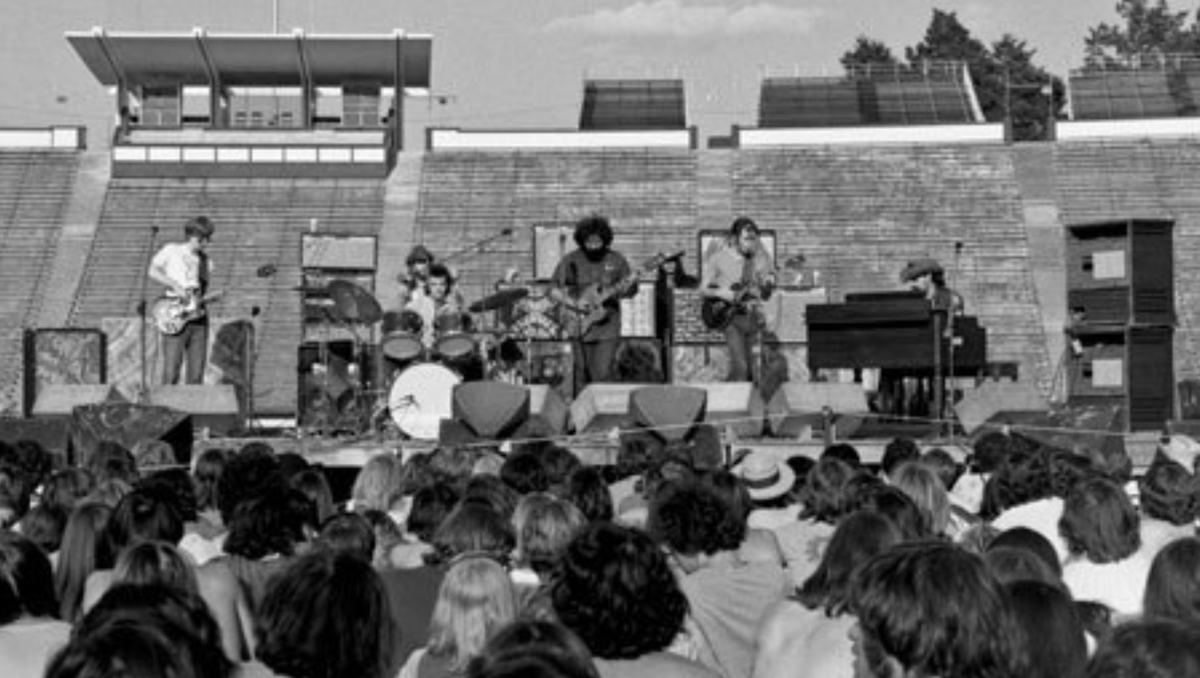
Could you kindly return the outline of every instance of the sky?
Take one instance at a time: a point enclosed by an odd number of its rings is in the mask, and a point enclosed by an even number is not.
[[[302,28],[311,33],[389,33],[395,29],[434,36],[433,97],[407,103],[409,129],[433,125],[477,129],[576,128],[585,77],[681,78],[685,81],[689,122],[699,126],[702,137],[728,133],[732,125],[755,125],[759,83],[764,75],[815,75],[839,73],[838,59],[861,34],[888,44],[898,56],[921,39],[935,8],[954,12],[975,37],[989,43],[1010,32],[1036,50],[1035,62],[1062,77],[1081,64],[1084,37],[1091,26],[1118,20],[1112,0],[647,0],[5,0],[0,27],[0,85],[7,94],[0,102],[0,127],[87,124],[95,146],[109,136],[115,107],[111,97],[91,76],[63,37],[65,31],[103,27],[111,32],[134,31],[190,32],[196,26],[215,32],[267,33]],[[1176,1],[1170,7],[1194,13],[1195,7]]]

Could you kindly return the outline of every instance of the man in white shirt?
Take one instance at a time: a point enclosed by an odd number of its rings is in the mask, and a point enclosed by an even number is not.
[[[167,296],[179,302],[174,308],[174,316],[183,322],[182,329],[175,333],[161,332],[161,349],[163,361],[162,384],[174,384],[178,382],[182,365],[186,356],[186,383],[197,384],[202,382],[205,369],[209,326],[205,307],[212,267],[206,249],[215,229],[210,220],[204,216],[197,216],[189,220],[184,227],[185,241],[164,245],[153,258],[148,271],[149,277],[167,288]]]

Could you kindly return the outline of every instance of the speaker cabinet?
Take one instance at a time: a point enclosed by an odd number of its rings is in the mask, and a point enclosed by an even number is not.
[[[1174,325],[1173,222],[1168,220],[1140,220],[1134,219],[1067,226],[1067,269],[1068,307],[1076,324],[1135,324]]]
[[[1127,430],[1160,430],[1174,415],[1173,328],[1132,326],[1113,328],[1076,328],[1075,335],[1082,350],[1070,366],[1070,404],[1097,404],[1114,403],[1124,406]]]

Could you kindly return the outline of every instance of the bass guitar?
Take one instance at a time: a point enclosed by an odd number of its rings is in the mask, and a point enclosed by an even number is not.
[[[598,284],[589,286],[573,299],[574,307],[568,306],[569,313],[565,323],[568,335],[575,338],[582,337],[594,326],[604,321],[613,312],[607,303],[624,295],[632,286],[638,282],[642,274],[655,270],[666,262],[680,258],[684,253],[682,251],[667,255],[660,253],[645,261],[639,268],[612,285],[602,287]]]
[[[715,331],[723,331],[733,320],[737,314],[746,311],[754,312],[758,309],[764,297],[764,283],[756,282],[749,285],[736,283],[731,287],[735,294],[733,300],[728,300],[715,297],[704,297],[701,303],[701,319],[706,328]]]

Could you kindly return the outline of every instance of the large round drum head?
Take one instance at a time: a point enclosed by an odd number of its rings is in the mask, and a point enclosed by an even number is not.
[[[400,430],[412,438],[424,440],[434,440],[438,438],[441,420],[452,418],[452,399],[454,387],[462,381],[460,376],[445,366],[433,363],[420,363],[407,368],[398,375],[391,388],[389,395],[389,411]]]

